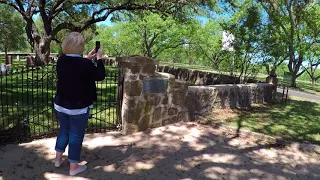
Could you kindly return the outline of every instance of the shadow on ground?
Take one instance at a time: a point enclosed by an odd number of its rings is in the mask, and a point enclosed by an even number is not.
[[[219,128],[215,128],[211,126],[192,123],[179,123],[168,126],[154,129],[148,131],[126,136],[116,132],[101,134],[90,134],[85,137],[83,152],[83,160],[87,161],[88,170],[76,178],[85,179],[126,179],[130,180],[137,179],[205,179],[247,179],[251,178],[262,179],[320,179],[320,157],[315,154],[309,154],[285,147],[274,147],[263,144],[256,143],[252,137],[246,137],[232,138],[235,134],[228,134]],[[76,179],[73,177],[68,176],[68,167],[64,166],[60,168],[53,168],[54,154],[53,148],[56,139],[51,138],[20,145],[9,145],[0,148],[0,167],[2,171],[2,179]]]

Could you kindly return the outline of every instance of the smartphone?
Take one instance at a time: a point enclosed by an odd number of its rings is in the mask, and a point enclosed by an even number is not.
[[[100,41],[96,41],[95,52],[97,53],[100,48]]]

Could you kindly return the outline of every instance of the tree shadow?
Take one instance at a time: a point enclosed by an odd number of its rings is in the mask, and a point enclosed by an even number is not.
[[[178,123],[171,125],[126,136],[119,133],[91,134],[86,136],[83,149],[83,156],[84,160],[88,161],[88,170],[78,176],[87,179],[201,179],[248,179],[252,178],[261,179],[277,179],[281,178],[298,179],[316,179],[320,177],[320,167],[317,160],[307,155],[295,152],[291,152],[281,147],[274,150],[266,145],[236,146],[229,143],[231,139],[223,135],[218,131],[210,126],[201,125],[190,123]],[[12,162],[5,166],[3,162],[0,167],[3,171],[3,179],[22,179],[21,177],[28,179],[64,179],[68,178],[68,167],[56,168],[53,167],[53,161],[54,155],[48,150],[54,146],[54,139],[49,139],[20,146],[12,145],[0,148],[0,151],[12,149],[12,152],[1,152],[1,162],[9,160]],[[7,158],[16,153],[25,154],[18,157]],[[270,154],[274,155],[271,159],[267,158]],[[22,163],[20,166],[18,162]]]

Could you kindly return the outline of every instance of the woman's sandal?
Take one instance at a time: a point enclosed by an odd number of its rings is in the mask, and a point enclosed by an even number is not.
[[[77,169],[75,170],[70,170],[69,174],[72,176],[73,176],[80,173],[85,171],[87,168],[87,166],[85,165],[79,165]]]
[[[64,162],[65,161],[59,162],[61,161],[55,161],[55,167],[61,167],[61,166]]]

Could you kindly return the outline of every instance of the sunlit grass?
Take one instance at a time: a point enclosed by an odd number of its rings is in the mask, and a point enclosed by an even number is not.
[[[265,134],[282,138],[287,138],[300,141],[306,141],[318,144],[320,144],[320,104],[316,102],[311,102],[307,100],[296,98],[291,98],[287,104],[278,104],[270,105],[266,104],[260,105],[255,105],[251,108],[246,110],[233,110],[228,113],[233,115],[226,119],[221,118],[218,116],[225,116],[226,113],[222,114],[220,110],[218,110],[213,114],[213,118],[217,120],[221,120],[232,126],[249,130]]]

